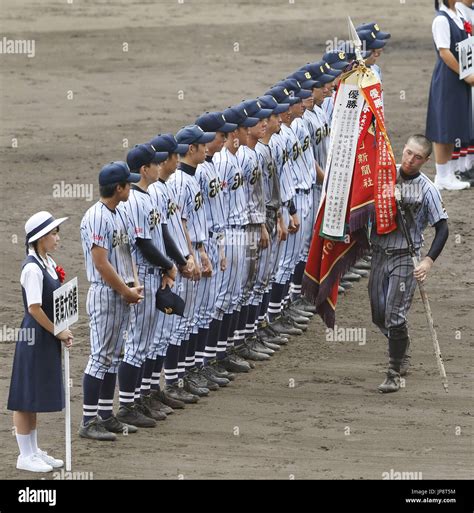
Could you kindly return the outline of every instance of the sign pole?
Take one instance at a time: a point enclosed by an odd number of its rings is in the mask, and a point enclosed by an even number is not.
[[[65,427],[66,471],[71,471],[71,423],[70,400],[70,371],[69,352],[69,348],[64,346],[63,349],[64,363],[65,385]]]

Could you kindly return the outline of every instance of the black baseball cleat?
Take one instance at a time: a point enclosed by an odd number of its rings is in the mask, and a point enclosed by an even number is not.
[[[257,335],[262,341],[267,342],[278,345],[283,345],[288,343],[288,337],[279,336],[269,325],[264,328],[257,329]]]
[[[187,392],[191,394],[196,395],[199,397],[204,397],[208,395],[210,390],[206,387],[201,386],[197,385],[195,380],[189,376],[185,376],[183,380],[184,382],[184,388]]]
[[[378,391],[382,393],[390,393],[398,391],[400,387],[400,374],[392,369],[388,369],[386,377],[383,383],[378,386]]]
[[[246,359],[256,361],[262,361],[269,360],[270,356],[267,354],[261,353],[254,350],[245,342],[235,348],[238,355]]]
[[[292,304],[294,306],[299,310],[303,310],[314,314],[317,312],[316,306],[314,305],[307,299],[303,296],[300,296],[299,298],[295,300]]]
[[[163,390],[158,390],[160,391],[155,391],[151,393],[157,392],[158,399],[165,405],[173,409],[183,409],[185,406],[185,402],[181,400],[172,397],[166,394]]]
[[[241,358],[237,359],[235,353],[230,353],[221,361],[221,365],[229,372],[234,373],[247,373],[251,368],[248,362]]]
[[[80,437],[102,441],[115,441],[117,438],[115,434],[109,431],[99,422],[99,418],[97,416],[86,424],[81,423],[78,433]]]
[[[156,427],[156,420],[146,415],[139,410],[133,402],[131,406],[120,406],[119,410],[116,416],[119,421],[123,423],[133,425],[137,427],[150,428]]]
[[[161,411],[167,415],[174,413],[174,410],[169,406],[163,403],[162,399],[161,401],[160,391],[156,390],[151,390],[150,395],[149,393],[150,408],[152,409]]]
[[[364,258],[362,258],[357,261],[356,262],[354,265],[357,269],[361,269],[365,270],[370,271],[371,267],[371,265],[370,261]]]
[[[135,400],[136,408],[138,411],[151,418],[158,421],[164,420],[168,417],[165,413],[157,408],[153,408],[151,404],[151,400],[150,396],[143,396]]]
[[[310,319],[305,316],[300,315],[298,312],[290,307],[290,308],[286,309],[284,315],[288,316],[289,317],[294,321],[299,324],[308,324]]]
[[[232,373],[226,370],[224,366],[217,359],[209,362],[208,366],[209,366],[214,374],[218,377],[225,378],[229,380],[229,381],[233,381],[235,378],[235,374]]]
[[[355,281],[359,281],[361,277],[359,274],[356,274],[352,272],[349,271],[345,273],[342,278],[343,281],[348,281],[352,282]]]
[[[256,337],[251,337],[250,339],[246,340],[248,347],[254,351],[265,354],[267,354],[270,356],[274,354],[275,352],[276,351],[266,346]]]
[[[260,338],[262,337],[257,337],[260,343],[264,346],[271,349],[275,352],[280,350],[281,348],[279,344],[270,342],[267,340]]]
[[[458,171],[460,172],[456,172],[455,174],[457,178],[458,179],[463,182],[468,182],[472,188],[474,185],[474,177],[472,177],[468,171]]]
[[[218,384],[207,377],[206,373],[203,372],[203,368],[198,368],[197,371],[196,375],[198,378],[200,386],[207,388],[211,391],[216,391],[220,388]]]
[[[169,385],[166,385],[163,391],[163,399],[167,401],[171,399],[178,401],[185,404],[193,404],[199,402],[199,396],[189,393],[182,388],[177,382]],[[173,406],[176,408],[178,406]]]
[[[292,302],[289,307],[288,310],[289,310],[293,312],[299,316],[304,317],[311,319],[315,315],[311,312],[307,311],[303,309],[298,308],[298,306],[295,306],[295,302]]]
[[[220,377],[215,374],[213,369],[212,367],[208,365],[200,369],[200,374],[206,378],[208,383],[213,383],[213,384],[218,386],[218,388],[221,387],[227,386],[230,382],[230,380],[224,377]]]
[[[296,321],[292,316],[287,314],[286,311],[283,311],[281,316],[283,320],[284,324],[285,322],[297,329],[299,329],[303,332],[307,330],[308,326],[306,323],[304,324]]]
[[[281,316],[280,316],[272,323],[271,328],[282,336],[300,335],[304,332],[300,329],[296,328],[291,324],[287,320]]]
[[[343,286],[339,285],[338,288],[338,294],[343,294],[345,292],[345,288]]]
[[[353,284],[351,282],[342,280],[340,283],[340,287],[341,285],[345,290],[345,291],[352,288],[353,286]]]
[[[366,277],[369,275],[369,271],[368,270],[357,267],[357,264],[354,265],[354,266],[350,268],[350,272],[357,274],[362,277]]]
[[[139,430],[136,426],[125,424],[121,422],[113,415],[107,419],[103,419],[98,415],[98,423],[102,426],[108,431],[112,433],[128,434],[129,433],[135,433]]]

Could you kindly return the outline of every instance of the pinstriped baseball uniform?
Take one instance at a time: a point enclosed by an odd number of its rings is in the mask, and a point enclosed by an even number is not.
[[[87,279],[90,283],[87,299],[86,309],[90,319],[90,335],[91,353],[84,373],[102,379],[107,371],[116,373],[118,368],[120,354],[129,329],[130,307],[123,298],[104,281],[93,263],[91,251],[94,245],[106,249],[108,261],[126,284],[134,282],[130,243],[134,238],[129,219],[123,205],[119,204],[113,212],[105,205],[99,201],[89,208],[82,219],[80,227],[82,246],[85,259]]]
[[[389,329],[402,325],[406,322],[407,316],[416,286],[416,281],[413,275],[413,264],[410,256],[406,250],[408,246],[401,228],[400,217],[397,213],[397,229],[386,235],[378,235],[374,226],[371,232],[371,243],[373,248],[372,267],[368,285],[373,321],[386,336]],[[423,232],[428,225],[434,225],[439,221],[448,217],[443,205],[439,191],[426,175],[420,173],[417,177],[410,179],[404,179],[398,171],[397,183],[400,185],[409,229],[416,252],[419,256],[423,242]],[[391,255],[387,255],[384,251],[395,252]]]
[[[231,153],[226,147],[219,152],[213,155],[213,161],[223,185],[223,200],[226,224],[224,247],[227,264],[226,270],[220,274],[217,281],[216,308],[215,318],[221,320],[225,313],[232,313],[237,307],[242,288],[240,271],[245,266],[245,226],[249,223],[246,202],[243,173],[236,156]],[[218,347],[217,351],[225,351],[225,347]]]
[[[137,266],[138,277],[143,288],[143,301],[131,306],[132,324],[130,334],[125,346],[124,362],[139,368],[145,360],[149,347],[153,340],[157,321],[155,301],[156,294],[161,282],[161,272],[159,268],[154,266],[147,261],[138,246],[134,243],[133,252]],[[124,203],[124,207],[130,217],[135,237],[146,240],[151,240],[152,244],[162,253],[166,254],[161,226],[162,222],[166,222],[166,213],[163,205],[155,204],[148,192],[143,190],[136,185],[132,185],[128,201]]]
[[[279,180],[281,201],[284,204],[294,198],[295,194],[295,187],[293,182],[291,164],[286,146],[286,139],[281,130],[277,133],[276,133],[271,136],[269,145],[274,159],[276,170]]]
[[[333,93],[332,96],[328,97],[325,98],[321,106],[326,115],[327,118],[329,123],[329,126],[331,126],[334,107],[334,103],[335,93]]]
[[[218,277],[221,273],[219,265],[219,246],[225,232],[225,220],[222,182],[213,162],[213,158],[208,156],[205,161],[197,167],[195,177],[199,184],[203,198],[208,229],[208,239],[206,243],[206,252],[211,262],[213,270],[212,276],[208,278],[203,277],[196,285],[196,300],[194,309],[193,332],[197,333],[198,329],[208,327],[213,317],[216,308],[215,303]],[[202,358],[205,354],[196,353],[196,358]]]

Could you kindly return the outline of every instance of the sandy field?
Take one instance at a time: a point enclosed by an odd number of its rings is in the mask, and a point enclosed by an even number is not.
[[[382,479],[383,472],[417,472],[424,479],[472,478],[472,292],[472,191],[450,192],[443,196],[450,219],[450,239],[427,284],[449,380],[449,395],[442,391],[422,306],[417,294],[410,319],[414,364],[404,387],[398,394],[380,395],[375,388],[382,381],[387,360],[385,343],[370,319],[366,277],[339,301],[336,325],[366,330],[366,343],[327,341],[323,323],[315,317],[305,335],[294,339],[268,362],[259,364],[249,375],[240,375],[230,386],[173,415],[153,429],[103,444],[81,439],[76,434],[82,410],[82,375],[88,356],[88,330],[85,309],[86,282],[79,233],[80,218],[92,203],[91,197],[55,197],[57,187],[81,183],[90,188],[94,201],[98,198],[97,173],[104,163],[125,158],[126,148],[162,132],[176,131],[206,110],[222,109],[245,98],[253,98],[305,63],[320,59],[328,41],[347,38],[347,13],[356,24],[373,20],[393,35],[380,62],[383,70],[387,124],[397,158],[408,135],[424,131],[428,89],[435,57],[431,36],[432,0],[402,3],[394,0],[371,0],[358,4],[352,1],[266,0],[255,2],[241,0],[73,1],[2,0],[0,33],[12,39],[35,39],[35,56],[1,54],[0,151],[2,173],[0,236],[1,271],[0,328],[17,328],[23,315],[19,280],[25,220],[40,209],[71,218],[61,229],[62,244],[55,258],[71,278],[78,275],[81,300],[80,320],[74,327],[76,345],[72,352],[73,471],[90,473],[96,479]],[[17,447],[6,405],[14,347],[11,341],[0,342],[0,462],[0,479],[29,479],[37,477],[15,469]],[[40,446],[60,457],[64,454],[63,414],[39,415]],[[425,171],[433,176],[432,163]]]

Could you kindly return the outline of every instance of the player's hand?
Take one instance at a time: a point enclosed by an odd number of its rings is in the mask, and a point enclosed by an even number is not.
[[[194,281],[198,281],[200,280],[202,276],[201,269],[199,265],[195,265],[193,271],[192,276],[192,280]]]
[[[67,348],[71,347],[73,344],[73,338],[74,338],[72,333],[69,329],[65,329],[56,336]]]
[[[161,289],[165,289],[167,286],[171,288],[173,288],[175,280],[171,278],[168,274],[165,274],[162,276]]]
[[[286,241],[288,236],[288,230],[283,220],[283,216],[278,218],[277,227],[277,239],[279,242]]]
[[[433,264],[433,260],[429,257],[425,257],[414,270],[414,276],[418,281],[423,282],[424,282]]]
[[[195,262],[194,257],[193,255],[189,255],[187,260],[187,264],[180,269],[181,272],[184,277],[188,279],[193,279],[193,275],[195,268]]]
[[[211,277],[213,269],[212,270],[212,265],[209,258],[205,252],[204,251],[200,254],[201,260],[201,268],[202,276],[205,277]]]
[[[140,302],[144,297],[142,294],[143,290],[143,286],[137,286],[139,287],[135,287],[127,288],[127,290],[123,297],[124,297],[125,301],[130,304],[136,304]]]
[[[265,224],[262,224],[261,229],[261,234],[260,238],[259,245],[262,249],[264,249],[268,248],[270,242],[270,238],[267,230]]]
[[[177,274],[177,269],[176,265],[173,264],[172,268],[166,270],[165,275],[169,278],[174,282],[176,278]]]
[[[464,78],[464,80],[465,82],[472,87],[474,86],[474,74],[471,74]]]
[[[298,217],[296,213],[290,216],[290,220],[288,228],[288,232],[291,233],[295,233],[299,230],[300,226],[299,218]]]
[[[225,271],[227,267],[227,260],[225,256],[221,255],[220,260],[220,269],[221,271]]]

